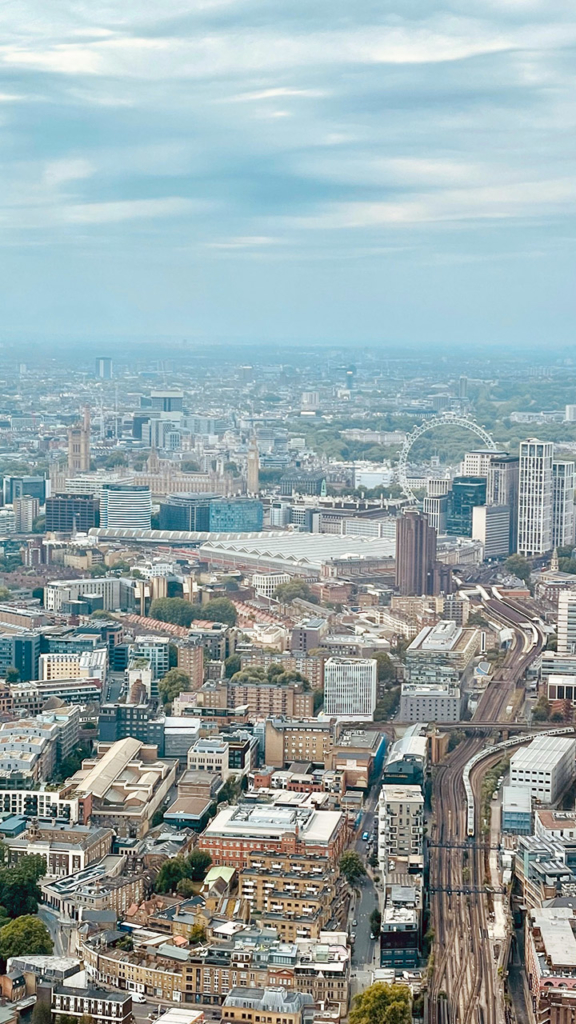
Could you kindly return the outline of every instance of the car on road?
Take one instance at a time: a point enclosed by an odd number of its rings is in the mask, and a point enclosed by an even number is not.
[[[355,918],[352,922],[352,926],[355,927],[357,927],[358,922],[357,921]]]
[[[370,837],[369,834],[369,832],[365,831],[362,835],[362,840],[364,841],[368,841]]]
[[[133,1002],[140,1003],[146,1003],[146,997],[144,994],[137,992],[132,992],[132,998]]]

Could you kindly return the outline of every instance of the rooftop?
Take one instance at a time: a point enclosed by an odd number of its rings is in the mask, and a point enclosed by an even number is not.
[[[518,770],[531,770],[544,771],[551,770],[566,753],[571,752],[573,758],[576,752],[576,740],[568,737],[554,736],[538,736],[527,746],[519,748],[512,756],[510,762],[511,769]]]
[[[309,807],[262,805],[251,806],[242,804],[222,809],[205,829],[203,835],[209,838],[214,837],[232,838],[236,836],[249,838],[278,839],[287,832],[299,831],[300,837],[309,843],[327,844],[342,822],[342,812],[332,811],[317,811]]]
[[[504,813],[518,813],[531,814],[532,802],[531,790],[529,786],[515,786],[507,785],[503,787],[503,798],[502,805]]]

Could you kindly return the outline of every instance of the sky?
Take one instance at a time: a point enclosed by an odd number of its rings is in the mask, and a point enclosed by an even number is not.
[[[0,337],[81,343],[82,339],[181,338],[191,345],[238,343],[380,345],[391,352],[429,344],[558,348],[574,345],[576,197],[576,5],[570,0],[156,0],[0,0]]]

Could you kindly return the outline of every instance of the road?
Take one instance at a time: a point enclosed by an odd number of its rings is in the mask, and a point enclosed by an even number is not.
[[[46,926],[54,943],[53,953],[57,956],[69,956],[68,945],[65,935],[65,931],[59,920],[58,916],[46,907],[40,906],[38,909],[38,916]]]
[[[377,890],[370,875],[366,875],[360,888],[360,898],[355,897],[351,908],[350,921],[350,930],[356,934],[356,938],[353,949],[352,964],[354,968],[360,969],[374,966],[374,958],[376,950],[376,941],[371,938],[369,918],[374,909],[379,909],[379,898]],[[375,815],[379,794],[379,785],[375,785],[369,796],[359,833],[359,837],[354,844],[354,848],[364,860],[367,856],[367,843],[360,838],[363,832],[368,831],[372,837],[374,825]],[[377,847],[375,842],[369,849],[373,850]],[[353,920],[357,920],[357,926],[352,925]]]
[[[125,682],[124,673],[109,672],[107,680],[107,703],[117,703],[121,695]]]

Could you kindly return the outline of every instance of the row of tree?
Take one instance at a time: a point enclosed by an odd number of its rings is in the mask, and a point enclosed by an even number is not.
[[[150,616],[161,621],[182,626],[186,628],[190,626],[192,622],[198,619],[224,623],[231,626],[235,626],[237,617],[236,609],[232,601],[225,597],[213,598],[205,604],[193,604],[182,598],[176,597],[157,598],[152,603],[150,609]]]
[[[0,845],[0,958],[6,961],[9,957],[25,954],[50,954],[53,949],[52,939],[44,924],[36,916],[41,895],[38,883],[46,871],[46,859],[40,855],[24,855],[14,865],[8,862],[6,848]]]

